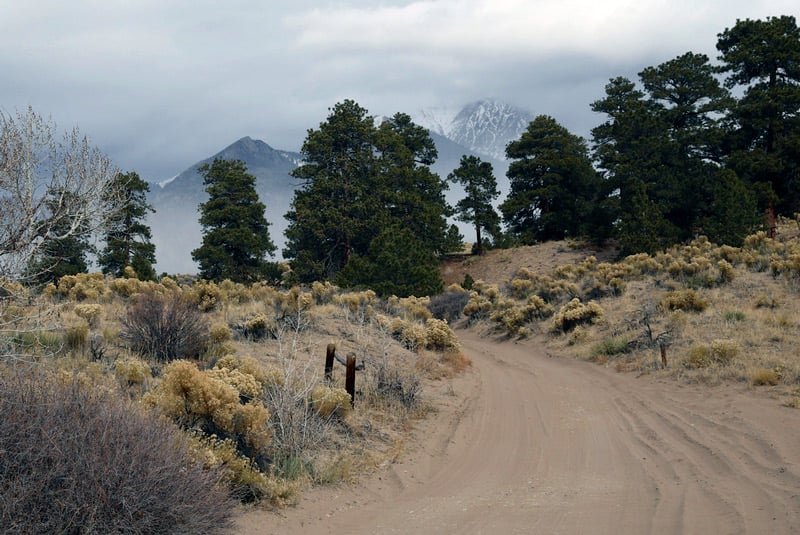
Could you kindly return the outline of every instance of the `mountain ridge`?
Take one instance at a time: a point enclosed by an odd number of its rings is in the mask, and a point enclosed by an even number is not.
[[[289,223],[283,218],[290,208],[294,193],[300,182],[291,176],[291,172],[303,162],[300,153],[273,148],[263,141],[245,135],[210,157],[198,161],[170,179],[157,183],[151,183],[151,192],[148,199],[156,211],[148,219],[156,248],[158,272],[189,273],[197,271],[190,252],[202,243],[202,230],[199,223],[198,206],[208,198],[198,168],[216,158],[242,160],[256,180],[256,191],[266,207],[266,216],[270,224],[269,234],[279,250],[285,245],[284,232]],[[457,167],[463,155],[475,155],[492,164],[501,195],[508,190],[508,181],[505,175],[508,164],[504,157],[505,139],[515,131],[513,125],[520,125],[526,113],[494,101],[483,100],[468,105],[452,113],[439,114],[443,123],[449,119],[449,133],[471,143],[471,147],[459,142],[442,132],[443,124],[439,125],[439,130],[415,120],[420,126],[427,127],[440,155],[430,169],[444,179]],[[458,184],[450,184],[445,197],[452,206],[464,196],[463,187]],[[473,230],[464,223],[453,220],[468,240]]]

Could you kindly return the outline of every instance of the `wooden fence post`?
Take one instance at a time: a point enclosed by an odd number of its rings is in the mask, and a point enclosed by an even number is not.
[[[665,370],[667,367],[666,344],[661,343],[660,346],[661,359],[663,367]]]
[[[336,353],[336,344],[328,344],[328,347],[325,351],[325,380],[329,382],[333,381],[333,357]]]
[[[356,356],[352,353],[347,355],[346,366],[346,375],[345,388],[351,398],[351,407],[354,406],[355,388]]]

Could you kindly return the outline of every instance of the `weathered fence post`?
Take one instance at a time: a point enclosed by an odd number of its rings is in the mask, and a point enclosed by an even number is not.
[[[665,369],[667,368],[666,344],[662,343],[661,342],[660,347],[661,359],[664,370]]]
[[[355,390],[356,357],[352,353],[347,355],[346,366],[346,373],[345,388],[351,399],[351,407],[354,406]]]
[[[327,382],[331,382],[333,378],[332,376],[335,351],[335,344],[331,343],[327,345],[326,353],[325,370],[324,377]]]

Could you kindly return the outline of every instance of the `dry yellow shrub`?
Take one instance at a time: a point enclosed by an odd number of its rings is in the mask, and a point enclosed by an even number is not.
[[[176,281],[168,276],[165,276],[160,279],[159,283],[164,289],[172,291],[176,291],[180,289],[180,288]]]
[[[73,309],[73,312],[79,317],[86,320],[90,327],[94,328],[98,326],[103,309],[102,305],[98,304],[76,304]]]
[[[331,302],[334,294],[339,291],[339,288],[327,281],[323,282],[316,281],[312,283],[311,292],[317,304],[327,304]]]
[[[232,333],[230,329],[227,324],[223,323],[219,323],[212,325],[209,331],[209,342],[213,344],[221,344],[230,341],[232,337]]]
[[[415,352],[425,347],[427,342],[426,333],[426,328],[422,325],[415,323],[406,323],[400,334],[400,341],[404,347]]]
[[[235,388],[239,395],[249,399],[260,398],[262,393],[262,385],[254,376],[243,372],[238,369],[233,369],[216,367],[205,372],[206,376],[220,380]]]
[[[220,379],[210,377],[199,370],[193,363],[183,360],[175,360],[164,368],[162,381],[155,390],[147,393],[142,399],[146,404],[156,407],[184,427],[191,428],[204,420],[208,420],[226,432],[232,432],[234,411],[239,404],[239,393],[234,387]]]
[[[604,311],[594,300],[586,304],[582,303],[579,298],[573,298],[571,301],[562,306],[554,317],[553,322],[553,329],[566,332],[580,324],[589,323],[596,323],[604,318]]]
[[[150,366],[142,360],[137,358],[130,357],[117,360],[115,364],[115,375],[122,384],[129,385],[141,385],[151,378],[152,374]]]
[[[191,291],[196,298],[200,309],[207,312],[213,310],[222,305],[224,296],[222,290],[215,283],[208,281],[202,280],[197,282],[192,286]]]
[[[262,388],[267,387],[283,385],[285,379],[284,372],[278,367],[271,365],[263,365],[253,357],[245,356],[226,355],[219,359],[216,363],[215,367],[231,370],[238,370],[255,378]]]
[[[61,297],[65,297],[75,301],[96,300],[106,297],[109,291],[105,284],[103,273],[93,273],[89,274],[83,273],[81,274],[64,276],[59,279],[57,287],[53,295]]]
[[[426,348],[439,351],[452,351],[460,349],[460,344],[455,334],[445,320],[439,320],[434,318],[430,318],[426,320],[425,331]]]
[[[315,411],[321,416],[326,417],[330,417],[335,414],[341,417],[346,417],[349,413],[351,409],[351,399],[347,391],[341,388],[332,388],[322,385],[318,385],[311,391],[311,404]]]
[[[661,301],[661,306],[666,310],[677,310],[702,312],[706,309],[708,304],[706,300],[702,299],[694,290],[690,289],[669,292]]]

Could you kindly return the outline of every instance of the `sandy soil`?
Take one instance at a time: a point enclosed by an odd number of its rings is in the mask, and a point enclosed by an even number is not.
[[[623,374],[589,363],[548,355],[533,342],[499,342],[469,331],[459,331],[465,351],[475,363],[470,371],[432,393],[441,411],[418,425],[407,455],[355,485],[313,490],[305,494],[300,505],[277,513],[255,510],[238,517],[236,534],[442,533],[499,534],[528,533],[566,534],[649,533],[800,533],[800,411],[783,407],[777,400],[751,394],[744,386],[709,387],[684,385],[654,377]]]

